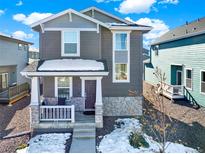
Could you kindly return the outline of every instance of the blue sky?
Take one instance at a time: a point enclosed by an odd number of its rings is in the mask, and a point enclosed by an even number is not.
[[[183,24],[187,21],[191,21],[205,16],[205,10],[204,8],[205,4],[205,0],[0,0],[0,32],[9,35],[33,42],[35,43],[35,47],[38,48],[38,33],[32,31],[29,24],[37,20],[52,14],[57,13],[66,9],[71,8],[79,11],[86,8],[91,6],[95,6],[100,8],[108,12],[116,15],[122,18],[125,18],[141,24],[145,24],[150,25],[154,27],[153,31],[146,35],[144,41],[145,45],[146,45],[155,39],[169,30],[175,27]]]

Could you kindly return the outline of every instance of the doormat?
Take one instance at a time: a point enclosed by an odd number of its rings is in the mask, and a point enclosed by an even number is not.
[[[83,113],[86,115],[95,115],[95,111],[84,111]]]

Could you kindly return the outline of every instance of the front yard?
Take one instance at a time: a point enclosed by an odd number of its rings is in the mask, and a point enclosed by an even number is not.
[[[115,121],[116,123],[115,128],[111,133],[104,136],[100,142],[98,147],[97,148],[98,152],[107,153],[153,153],[160,152],[160,147],[161,147],[160,143],[159,143],[155,141],[151,137],[144,133],[142,129],[142,125],[138,119],[132,118],[125,118],[123,119],[119,119]],[[170,153],[176,153],[174,152],[181,153],[194,153],[198,152],[197,150],[190,148],[178,143],[166,142],[167,147],[165,151],[165,152]],[[131,134],[134,133],[138,135],[140,135],[145,139],[146,145],[147,146],[143,145],[143,142],[137,139],[134,140],[137,142],[133,145],[131,145]],[[139,147],[134,147],[136,143],[139,143]]]
[[[0,152],[2,153],[15,152],[17,147],[22,144],[27,143],[30,137],[30,134],[21,135],[17,137],[7,138],[9,139],[2,139],[5,137],[10,136],[21,133],[30,131],[30,118],[29,107],[30,97],[25,97],[25,98],[19,101],[11,106],[5,105],[0,105]]]

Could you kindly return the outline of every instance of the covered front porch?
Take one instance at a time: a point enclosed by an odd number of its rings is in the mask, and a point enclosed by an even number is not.
[[[57,128],[60,123],[66,127],[73,127],[75,123],[95,123],[96,127],[103,127],[103,115],[102,92],[102,77],[109,74],[104,69],[104,64],[101,62],[99,62],[103,64],[103,70],[94,70],[90,71],[86,70],[82,70],[83,68],[79,66],[78,70],[66,70],[60,71],[55,67],[52,68],[53,70],[46,68],[46,70],[42,70],[45,63],[44,63],[37,67],[36,71],[30,72],[24,70],[21,74],[25,75],[31,79],[31,101],[30,105],[31,109],[31,125],[33,128],[46,127],[46,126],[55,128],[55,125]],[[42,95],[40,95],[40,80],[43,84],[43,89]],[[66,68],[69,69],[69,66]]]

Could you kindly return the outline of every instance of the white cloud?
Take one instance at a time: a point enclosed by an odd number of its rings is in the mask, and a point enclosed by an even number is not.
[[[0,16],[4,14],[6,12],[4,10],[0,10]]]
[[[17,3],[16,2],[16,6],[22,6],[23,5],[23,1],[21,0]]]
[[[141,25],[144,25],[153,27],[153,29],[148,33],[144,35],[144,44],[145,48],[147,46],[157,38],[161,36],[167,32],[169,31],[169,26],[162,20],[158,19],[142,18],[138,20],[134,23]],[[127,18],[124,19],[134,22],[131,18],[127,17]]]
[[[179,3],[179,0],[162,0],[158,3],[161,4],[175,4],[175,5]]]
[[[149,13],[152,7],[156,2],[156,0],[125,0],[120,4],[119,8],[115,8],[115,10],[123,14],[136,13]]]
[[[28,34],[22,31],[17,31],[15,32],[11,35],[15,38],[22,39],[29,39],[33,38],[33,34],[32,33]]]
[[[98,3],[107,3],[112,2],[123,1],[121,0],[94,0]]]
[[[31,14],[27,16],[23,14],[19,14],[13,15],[13,19],[19,22],[21,22],[26,25],[29,25],[35,22],[45,18],[52,15],[52,13],[42,13],[35,12],[31,13]]]

